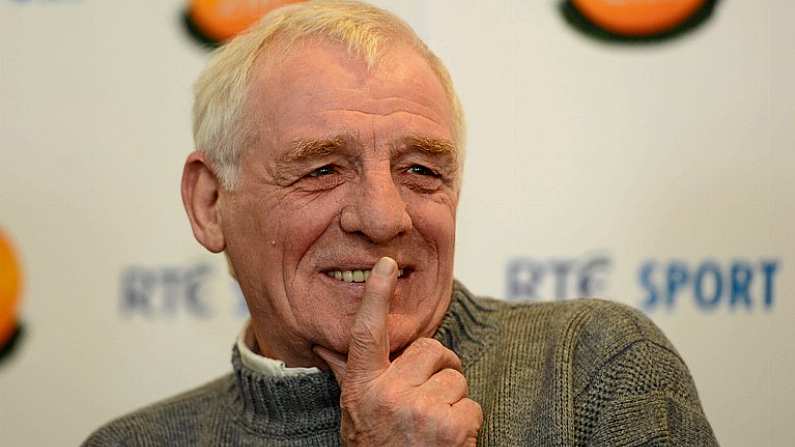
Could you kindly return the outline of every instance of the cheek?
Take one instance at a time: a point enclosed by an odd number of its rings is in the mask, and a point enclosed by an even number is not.
[[[433,245],[436,249],[440,257],[452,257],[455,239],[456,212],[455,201],[446,196],[441,199],[435,200],[417,200],[409,203],[409,208],[416,231],[421,234],[426,243]]]
[[[278,205],[281,209],[274,215],[281,219],[279,238],[282,244],[284,257],[283,258],[284,267],[288,276],[303,268],[312,268],[308,265],[302,265],[302,261],[310,262],[308,255],[312,250],[318,240],[333,227],[339,216],[339,208],[336,200],[329,198],[317,198],[319,199],[289,203],[289,199],[283,204]]]
[[[337,213],[336,201],[307,198],[303,197],[297,198],[279,194],[271,194],[262,191],[230,204],[225,234],[228,238],[228,250],[238,260],[236,270],[247,277],[238,279],[246,280],[259,289],[269,290],[269,294],[282,295],[275,289],[281,289],[292,282],[304,256],[333,222]]]

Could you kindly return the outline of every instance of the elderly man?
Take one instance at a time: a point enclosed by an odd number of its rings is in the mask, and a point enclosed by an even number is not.
[[[620,305],[591,300],[556,303],[517,304],[476,297],[452,278],[456,212],[460,189],[464,140],[461,110],[446,69],[405,23],[386,12],[358,2],[309,2],[276,10],[251,31],[227,44],[214,57],[197,83],[194,113],[195,151],[186,159],[181,192],[196,240],[213,253],[224,252],[245,296],[251,317],[232,352],[233,373],[196,389],[115,420],[91,435],[85,445],[277,445],[281,446],[528,445],[716,445],[685,364],[659,330],[639,313]]]

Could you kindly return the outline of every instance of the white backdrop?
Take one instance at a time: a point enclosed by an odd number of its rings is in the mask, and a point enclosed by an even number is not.
[[[578,296],[584,279],[592,281],[585,291],[645,309],[675,343],[693,372],[707,414],[722,446],[782,446],[794,438],[795,388],[793,384],[795,319],[792,229],[795,225],[795,27],[795,3],[785,0],[722,1],[712,22],[682,38],[653,46],[617,46],[591,40],[569,28],[558,13],[555,1],[379,1],[374,2],[403,16],[449,66],[465,106],[469,127],[469,146],[457,241],[457,277],[478,293],[501,297]],[[14,354],[0,365],[0,445],[76,445],[101,423],[139,406],[199,384],[228,371],[230,347],[244,319],[221,257],[208,255],[194,242],[177,192],[182,163],[190,149],[190,87],[208,55],[186,35],[179,20],[186,1],[0,0],[0,225],[15,242],[25,275],[21,317],[27,332]]]

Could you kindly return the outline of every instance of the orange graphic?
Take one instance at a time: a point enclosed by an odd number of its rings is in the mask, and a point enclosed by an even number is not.
[[[296,3],[304,0],[191,0],[188,14],[192,22],[201,32],[206,37],[217,42],[223,42],[242,32],[252,25],[267,13],[276,8],[287,4]]]
[[[628,36],[648,36],[668,31],[683,23],[697,12],[704,5],[706,0],[573,0],[574,4],[580,12],[598,26],[616,34]]]
[[[10,243],[0,229],[0,347],[10,340],[17,326],[17,312],[19,304],[21,285],[21,271],[12,247]]]

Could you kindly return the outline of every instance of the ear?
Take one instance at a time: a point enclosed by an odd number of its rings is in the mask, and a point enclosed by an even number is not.
[[[181,185],[181,192],[183,203],[192,227],[193,233],[198,242],[211,252],[216,253],[225,250],[225,242],[221,224],[220,201],[221,186],[219,181],[203,153],[199,151],[194,151],[187,158],[183,170]]]

